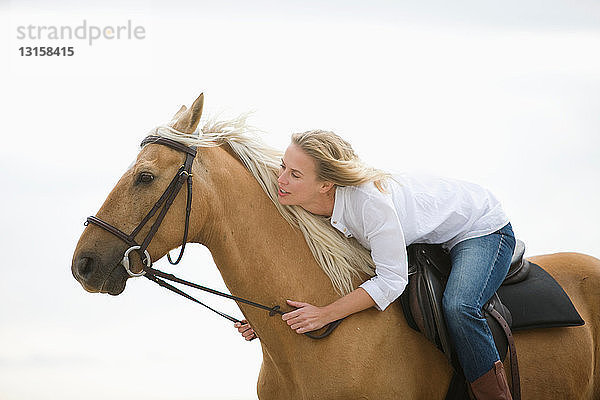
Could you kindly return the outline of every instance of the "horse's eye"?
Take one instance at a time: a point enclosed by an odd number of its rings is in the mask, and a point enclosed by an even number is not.
[[[147,172],[142,172],[139,176],[138,180],[142,183],[149,183],[153,181],[154,177],[151,173]]]

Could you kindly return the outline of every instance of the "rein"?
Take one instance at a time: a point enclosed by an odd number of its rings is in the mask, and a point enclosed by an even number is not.
[[[113,234],[130,246],[125,252],[121,263],[131,278],[143,276],[159,285],[203,306],[225,318],[233,322],[242,322],[227,314],[212,308],[167,282],[167,280],[200,290],[268,311],[270,316],[283,315],[279,305],[271,307],[187,281],[165,272],[152,268],[152,261],[147,249],[151,241],[184,183],[187,181],[187,195],[184,231],[180,253],[176,261],[172,261],[168,252],[167,257],[170,264],[175,265],[181,261],[187,240],[192,199],[192,165],[197,153],[196,147],[189,147],[174,140],[158,136],[150,135],[142,141],[141,146],[148,144],[160,144],[185,153],[186,159],[173,178],[159,199],[134,230],[131,234],[127,234],[110,224],[95,216],[88,217],[84,225],[91,223]],[[303,334],[314,339],[326,338],[340,324],[343,319],[329,323],[323,332],[319,335],[309,332]],[[130,251],[137,251],[142,261],[142,271],[138,273],[131,271],[129,257]],[[160,209],[159,214],[140,245],[135,241],[135,237],[155,214]]]

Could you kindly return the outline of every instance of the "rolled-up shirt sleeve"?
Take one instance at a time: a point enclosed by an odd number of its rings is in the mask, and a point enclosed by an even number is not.
[[[365,235],[371,247],[371,255],[375,265],[375,276],[360,285],[370,296],[374,301],[377,309],[383,311],[402,294],[408,282],[408,269],[407,254],[404,235],[397,213],[392,203],[372,197],[364,203],[362,211]]]

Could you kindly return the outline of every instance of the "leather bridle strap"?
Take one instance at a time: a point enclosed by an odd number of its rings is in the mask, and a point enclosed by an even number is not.
[[[92,223],[108,231],[121,239],[129,245],[138,247],[136,250],[140,256],[144,265],[150,266],[152,263],[147,258],[146,250],[157,231],[165,216],[184,183],[187,179],[187,194],[184,230],[180,254],[175,262],[171,260],[170,255],[166,255],[170,263],[174,265],[179,263],[182,258],[187,240],[192,199],[192,175],[191,171],[196,152],[195,147],[189,147],[170,139],[157,136],[148,136],[141,143],[142,146],[153,143],[165,145],[174,149],[185,153],[186,157],[185,161],[171,181],[159,199],[134,230],[129,235],[99,218],[92,216],[87,218],[86,224]],[[146,224],[156,213],[162,206],[162,208],[147,234],[139,246],[135,240],[136,236]]]
[[[170,264],[177,265],[181,261],[185,248],[187,242],[187,238],[189,229],[189,220],[191,212],[192,196],[192,175],[188,173],[187,182],[187,194],[186,207],[184,228],[184,232],[183,236],[181,249],[178,258],[174,262],[172,261],[169,253],[167,251],[167,258]],[[190,169],[191,172],[191,166]]]
[[[143,275],[150,280],[163,287],[169,290],[205,307],[212,311],[233,322],[241,322],[241,321],[227,314],[217,310],[207,305],[181,290],[150,273],[151,274],[147,274]]]
[[[94,216],[89,216],[84,224],[86,226],[91,223],[100,227],[118,237],[126,243],[131,246],[137,245],[137,243],[133,240],[131,236],[127,234],[115,227]]]
[[[139,250],[140,256],[148,246],[177,195],[183,184],[187,179],[187,191],[186,210],[184,228],[184,234],[182,240],[181,250],[177,259],[174,263],[167,253],[169,262],[174,265],[179,263],[183,255],[187,241],[187,238],[192,199],[192,165],[197,152],[195,147],[188,147],[174,140],[157,136],[148,136],[142,142],[142,146],[153,143],[162,144],[187,154],[184,164],[180,168],[178,172],[155,206],[133,232],[139,231],[144,224],[148,221],[160,206],[161,202],[164,201],[164,205],[141,245]]]
[[[163,287],[195,302],[205,307],[227,319],[233,322],[241,322],[241,321],[229,315],[214,309],[210,307],[184,292],[163,280],[164,279],[213,294],[268,311],[270,316],[285,314],[278,305],[271,307],[245,299],[240,297],[225,293],[179,278],[174,275],[150,267],[146,267],[144,276]],[[327,337],[342,322],[343,318],[328,324],[324,331],[320,335],[309,331],[303,334],[314,339],[321,339]]]

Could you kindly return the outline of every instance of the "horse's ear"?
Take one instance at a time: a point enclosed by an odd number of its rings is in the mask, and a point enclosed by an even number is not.
[[[173,128],[181,132],[190,134],[194,132],[199,124],[202,113],[203,107],[204,98],[203,93],[194,101],[191,107],[187,110],[184,105],[176,115],[177,121],[173,124]]]
[[[182,105],[181,107],[171,119],[172,121],[175,120],[179,119],[179,118],[182,114],[184,112],[188,109],[187,108],[185,105]]]

